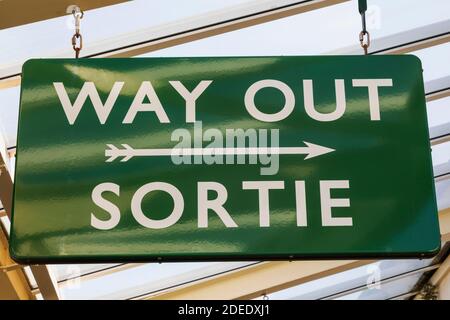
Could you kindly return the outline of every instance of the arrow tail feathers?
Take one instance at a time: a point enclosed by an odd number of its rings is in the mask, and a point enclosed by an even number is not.
[[[133,159],[133,155],[127,155],[121,159],[120,162],[126,162],[130,160],[132,157]]]
[[[107,157],[108,158],[104,161],[107,162],[111,162],[115,160],[118,157],[118,153],[117,155],[118,148],[116,147],[112,144],[106,144],[107,148],[106,150],[105,148],[105,157]]]

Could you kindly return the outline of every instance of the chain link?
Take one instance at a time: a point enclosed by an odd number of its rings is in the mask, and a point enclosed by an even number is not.
[[[80,20],[84,17],[84,12],[79,8],[77,7],[72,10],[72,14],[75,20],[75,33],[72,38],[72,45],[73,49],[75,52],[75,58],[79,58],[79,54],[82,48],[82,43],[83,43],[82,39],[82,35],[80,33]]]
[[[368,49],[370,45],[370,36],[368,31],[364,30],[360,32],[359,37],[360,44],[364,51],[364,54],[367,55],[368,53]]]

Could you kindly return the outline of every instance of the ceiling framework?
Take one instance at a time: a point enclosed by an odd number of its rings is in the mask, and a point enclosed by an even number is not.
[[[51,300],[59,300],[59,290],[54,276],[46,265],[32,265],[30,268],[42,295],[44,299]],[[1,210],[5,212],[9,219],[11,218],[13,185],[11,177],[6,166],[2,155],[0,153],[0,199],[5,207]],[[29,284],[24,282],[25,276],[22,270],[12,269],[14,270],[7,270],[8,276],[17,295],[21,299],[33,299]],[[8,240],[7,234],[1,228],[0,233],[1,246],[0,249],[0,266],[17,265],[9,255]]]
[[[72,5],[76,4],[85,11],[104,7],[124,2],[128,0],[79,0],[75,1],[71,0],[41,0],[37,1],[21,0],[2,0],[0,3],[0,11],[2,13],[0,20],[0,30],[3,29],[15,27],[26,24],[33,23],[45,20],[63,16],[67,14],[67,8]]]
[[[254,298],[326,276],[331,275],[371,263],[371,260],[354,260],[352,261],[321,261],[265,262],[222,274],[215,277],[180,286],[166,291],[150,294],[144,297],[150,299],[193,299],[198,298],[217,299],[245,299]],[[151,39],[138,43],[133,43],[111,50],[101,51],[86,57],[130,57],[240,29],[337,4],[349,0],[312,0],[261,12],[193,30],[188,30],[157,39]],[[42,1],[4,0],[0,2],[0,12],[14,12],[15,14],[0,18],[0,29],[8,28],[66,15],[66,9],[74,1],[48,0]],[[443,44],[450,41],[450,33],[441,31],[443,26],[435,26],[407,32],[384,39],[376,39],[377,45],[372,53],[379,54],[402,54]],[[23,271],[23,266],[18,267],[9,257],[7,250],[7,235],[0,229],[2,242],[1,253],[0,287],[9,288],[9,298],[30,299],[35,298]],[[37,291],[41,293],[45,299],[59,299],[59,290],[53,276],[47,266],[31,266],[38,285]],[[442,242],[450,241],[450,208],[439,211],[439,216],[442,238]],[[126,1],[86,1],[80,0],[76,3],[86,11]],[[8,88],[20,85],[20,73],[6,75],[0,78],[0,89]],[[427,101],[431,101],[449,96],[450,92],[448,86],[427,95]],[[10,204],[7,198],[1,197],[6,209],[0,209],[0,217],[10,213]],[[445,269],[441,267],[435,278],[448,271],[449,259],[446,260]],[[346,48],[339,50],[347,53],[361,49],[356,46],[351,48]],[[117,268],[128,268],[128,264]],[[112,272],[113,268],[107,271]]]
[[[145,299],[185,299],[189,300],[204,299],[252,299],[314,280],[365,265],[372,263],[375,260],[358,260],[344,261],[303,261],[265,262],[261,265],[251,266],[247,268],[223,274],[213,278],[191,283],[174,288],[165,291],[153,293],[143,297]],[[439,220],[441,231],[441,238],[442,244],[450,240],[450,208],[439,212]],[[239,285],[243,283],[247,284],[245,286]]]
[[[316,8],[319,4],[306,6],[306,4],[300,4],[291,8],[274,10],[274,12],[267,12],[236,20],[237,21],[219,23],[215,25],[184,32],[179,34],[169,35],[160,39],[151,39],[135,44],[132,43],[126,46],[104,52],[100,52],[83,57],[86,58],[127,57],[131,57],[186,43],[204,38],[270,21],[269,19],[277,19],[294,14],[301,9],[303,13]],[[439,27],[434,26],[432,29],[428,26],[391,36],[374,40],[373,43],[377,44],[374,51],[369,54],[407,54],[415,51],[440,45],[450,42],[450,32],[442,33],[442,29],[446,26],[440,23]],[[20,85],[20,73],[5,75],[0,77],[0,89],[10,88]],[[327,54],[354,54],[360,52],[361,48],[356,45],[351,47],[338,49]],[[449,95],[448,90],[440,91],[449,87],[444,88],[438,88],[433,96],[427,97],[428,101],[438,99]],[[318,1],[321,7],[334,4],[339,1]],[[446,80],[444,86],[448,85]]]

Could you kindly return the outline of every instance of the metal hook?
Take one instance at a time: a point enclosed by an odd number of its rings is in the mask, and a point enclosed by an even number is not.
[[[72,37],[71,41],[73,49],[75,52],[75,58],[79,58],[79,54],[82,49],[82,37],[80,33],[80,21],[83,17],[84,16],[84,12],[77,6],[76,5],[72,5],[67,8],[67,11],[72,13],[73,16],[75,20],[75,33]]]
[[[364,31],[364,30],[360,32],[359,37],[360,44],[364,51],[364,54],[367,55],[368,53],[368,49],[370,45],[370,35],[368,31]]]

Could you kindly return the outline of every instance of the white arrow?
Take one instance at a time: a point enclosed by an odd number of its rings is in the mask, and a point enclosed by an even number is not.
[[[122,144],[123,148],[122,150],[111,144],[107,144],[108,149],[105,149],[106,162],[111,162],[120,157],[124,157],[119,161],[125,162],[134,157],[176,156],[194,156],[217,155],[243,155],[276,154],[306,154],[305,160],[335,151],[335,149],[333,149],[304,141],[305,147],[254,147],[232,148],[172,148],[150,149],[134,149],[127,144]]]

